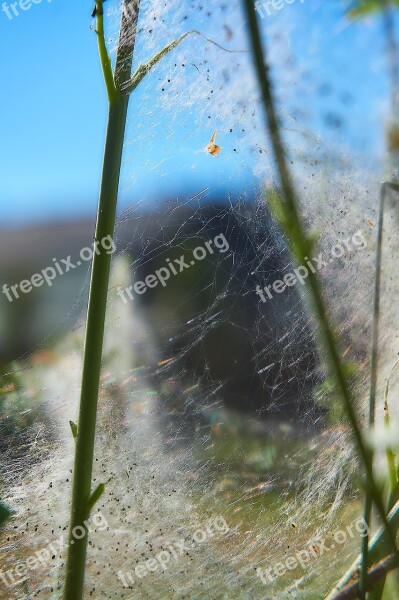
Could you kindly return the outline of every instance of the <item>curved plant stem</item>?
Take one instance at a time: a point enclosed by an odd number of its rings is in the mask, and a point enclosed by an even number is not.
[[[254,59],[257,75],[262,94],[271,141],[278,168],[283,199],[277,201],[277,214],[281,224],[285,231],[292,253],[300,264],[304,264],[307,256],[311,256],[313,245],[311,239],[307,237],[298,208],[298,203],[285,156],[285,152],[276,113],[268,67],[265,61],[253,0],[243,0],[247,16]],[[396,546],[396,536],[388,521],[381,493],[374,477],[370,451],[365,442],[357,419],[339,350],[327,313],[320,284],[316,275],[310,271],[307,281],[314,310],[320,328],[320,341],[326,353],[330,372],[339,390],[357,448],[365,470],[367,486],[369,490],[385,528],[391,549],[399,564],[399,553]]]

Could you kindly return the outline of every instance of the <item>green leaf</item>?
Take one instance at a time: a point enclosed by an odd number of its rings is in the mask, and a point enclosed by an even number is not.
[[[78,429],[77,424],[70,420],[69,423],[73,437],[76,439],[78,435]]]
[[[111,481],[112,477],[110,477],[110,478],[107,482],[99,484],[92,493],[89,499],[88,504],[89,509],[90,511],[103,494],[105,490],[105,486]]]

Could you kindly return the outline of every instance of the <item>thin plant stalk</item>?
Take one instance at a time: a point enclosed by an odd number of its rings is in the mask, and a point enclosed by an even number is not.
[[[386,198],[389,189],[399,193],[399,184],[384,182],[381,187],[380,205],[378,223],[376,267],[372,344],[370,388],[369,411],[369,426],[374,425],[375,403],[377,384],[378,349],[378,327],[380,308],[380,299],[383,233]],[[359,596],[364,598],[365,594],[368,589],[366,570],[372,564],[376,562],[375,549],[375,543],[373,547],[373,553],[369,554],[369,536],[365,535],[362,542],[361,556],[355,562],[336,586],[335,591],[344,587],[360,567],[359,588]],[[390,490],[387,505],[387,511],[392,509],[397,499],[395,492],[397,493],[397,472],[392,475],[390,467]],[[366,489],[364,519],[370,530],[371,520],[372,496]],[[381,594],[384,583],[382,575],[378,585],[372,592],[376,599]],[[387,406],[390,376],[397,365],[396,363],[388,378],[385,394],[385,406]],[[392,458],[388,449],[387,454],[388,466],[391,467]],[[384,553],[390,550],[384,542]],[[379,552],[377,561],[383,557],[383,552]],[[382,546],[381,539],[379,543]],[[398,528],[398,524],[394,527]]]
[[[263,49],[253,0],[243,0],[247,17],[256,70],[263,99],[271,141],[278,169],[283,198],[282,202],[276,201],[275,211],[284,229],[293,255],[302,265],[313,250],[313,241],[307,237],[299,212],[297,200],[287,163],[276,112],[268,66],[265,62]],[[374,477],[370,452],[364,440],[360,427],[358,423],[339,350],[327,313],[320,284],[316,275],[310,270],[307,281],[314,309],[320,328],[320,340],[326,353],[331,374],[339,390],[357,448],[365,469],[367,485],[385,528],[392,551],[399,563],[399,554],[396,544],[396,536],[388,521],[381,493]]]
[[[368,584],[367,592],[374,591],[381,582],[384,582],[387,576],[390,572],[398,567],[398,563],[396,560],[395,556],[391,555],[382,561],[372,569],[369,571],[368,575],[367,586]],[[342,589],[334,598],[334,600],[356,600],[359,596],[359,587],[357,582],[355,582]]]
[[[397,500],[399,491],[398,487],[399,483],[398,474],[398,467],[395,453],[390,445],[386,450],[386,454],[389,478],[389,495],[387,505],[390,510]],[[399,364],[397,360],[388,377],[385,390],[384,409],[384,424],[387,430],[390,430],[391,426],[391,422],[389,410],[389,393],[390,379],[393,373]]]
[[[374,564],[387,557],[389,553],[390,545],[387,540],[385,528],[381,527],[374,535],[370,541],[368,548],[368,558],[370,564]],[[335,586],[333,590],[326,596],[325,600],[335,600],[341,591],[347,587],[354,579],[357,580],[362,557],[363,556],[359,555],[341,579]],[[399,525],[399,502],[397,502],[387,516],[393,530],[398,529]],[[358,591],[358,583],[356,580],[357,589]]]
[[[385,206],[386,188],[384,184],[381,189],[379,212],[377,243],[374,294],[371,349],[370,372],[369,409],[369,431],[373,428],[375,421],[375,415],[376,395],[378,375],[378,351],[379,329],[380,307],[380,295],[382,255],[383,226]],[[361,549],[362,559],[359,578],[359,599],[364,600],[366,596],[367,586],[368,551],[369,536],[367,532],[362,539]],[[373,500],[370,488],[365,490],[364,513],[363,517],[366,525],[366,532],[370,530],[371,525]],[[373,463],[373,452],[372,449],[370,458]],[[381,583],[379,587],[383,587]]]
[[[64,596],[64,600],[82,600],[83,593],[88,535],[87,521],[90,517],[92,474],[99,385],[111,256],[105,252],[94,253],[93,259],[88,307],[79,416],[76,442],[68,552]],[[95,234],[95,240],[100,248],[99,242],[108,236],[113,237],[116,211],[116,207],[129,96],[121,92],[120,82],[125,76],[129,80],[132,61],[138,12],[138,2],[134,0],[124,0],[115,72],[118,77],[113,78],[110,60],[105,45],[103,23],[103,1],[96,2],[96,19],[99,50],[103,71],[108,93],[109,107],[102,176]],[[74,536],[75,528],[83,528],[85,536]]]

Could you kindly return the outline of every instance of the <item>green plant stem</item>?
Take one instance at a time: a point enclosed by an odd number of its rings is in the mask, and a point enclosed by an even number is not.
[[[93,504],[91,490],[98,397],[108,287],[111,261],[111,254],[104,252],[94,252],[93,259],[88,307],[79,416],[75,450],[71,514],[64,600],[81,600],[83,595],[88,533],[86,524]],[[121,93],[121,81],[128,80],[130,75],[138,14],[138,2],[131,0],[124,0],[124,9],[122,13],[120,33],[115,71],[114,92],[110,82],[110,61],[106,48],[104,38],[102,2],[96,1],[97,31],[99,38],[99,52],[109,99],[109,111],[95,237],[100,249],[100,241],[109,236],[113,237],[114,231],[116,208],[127,114],[129,95]],[[85,534],[81,539],[73,534],[75,527],[83,527]]]
[[[378,350],[380,303],[380,295],[382,260],[383,229],[386,199],[389,188],[396,190],[397,185],[384,182],[381,187],[379,210],[377,245],[375,282],[372,340],[371,366],[369,406],[369,429],[373,427],[375,419],[375,409],[378,369]],[[387,506],[390,511],[396,500],[397,488],[397,475],[395,463],[395,456],[389,447],[386,452],[390,485]],[[367,558],[369,536],[362,537],[362,558],[359,581],[359,598],[364,600],[368,588],[367,581],[367,570],[369,566]],[[372,513],[372,498],[369,490],[366,490],[364,513],[364,520],[370,529]],[[371,600],[379,600],[382,596],[386,578],[382,576],[374,590],[370,595]],[[385,414],[384,421],[388,426],[390,422],[388,405],[389,378],[385,398]]]
[[[104,332],[104,327],[111,256],[105,252],[94,254],[87,317],[86,339],[85,343],[81,395],[74,468],[71,518],[69,537],[69,547],[64,600],[80,600],[83,596],[84,569],[87,545],[87,534],[81,539],[74,539],[72,531],[76,526],[85,527],[84,523],[90,516],[89,500],[91,495],[91,484],[100,372]],[[102,180],[95,237],[98,242],[108,236],[113,237],[118,186],[128,102],[128,97],[124,97],[110,105],[104,157]]]
[[[380,305],[380,295],[382,255],[383,227],[386,191],[386,187],[382,185],[379,206],[379,214],[377,244],[374,296],[372,327],[371,357],[370,364],[369,417],[369,431],[374,426],[375,420],[375,414],[376,396],[378,373],[378,351],[379,329]],[[361,549],[362,559],[359,581],[359,599],[364,600],[366,596],[367,586],[367,578],[368,562],[367,560],[369,536],[366,534],[362,539]],[[364,513],[364,520],[367,526],[367,530],[370,530],[371,525],[373,501],[370,487],[365,490]],[[370,454],[370,459],[373,463],[373,452],[371,449]]]
[[[391,555],[382,561],[375,567],[368,572],[368,584],[367,591],[372,590],[381,583],[382,580],[385,580],[390,571],[397,568],[398,564],[395,556]],[[354,600],[359,597],[359,588],[357,582],[350,584],[341,590],[334,598],[334,600]]]
[[[398,499],[398,468],[396,462],[396,456],[390,445],[385,452],[387,458],[389,482],[389,490],[387,506],[389,511]],[[386,431],[390,431],[391,427],[391,418],[389,414],[388,399],[389,380],[387,384],[385,400],[385,408],[384,423]]]
[[[392,447],[388,447],[386,450],[389,478],[389,488],[388,509],[391,509],[394,504],[398,499],[398,486],[399,482],[398,477],[398,467],[396,463],[396,458],[395,453],[392,449]],[[384,401],[384,424],[388,432],[390,430],[391,424],[389,409],[389,393],[390,379],[393,373],[399,364],[399,361],[396,361],[388,377],[385,390]]]
[[[312,249],[312,245],[306,235],[299,212],[295,193],[286,161],[284,148],[275,110],[271,84],[262,46],[253,0],[243,0],[247,15],[256,70],[262,94],[272,145],[278,168],[283,195],[285,200],[283,208],[288,213],[286,232],[293,256],[303,264]],[[335,337],[328,318],[319,281],[315,274],[310,271],[307,280],[315,312],[320,328],[320,341],[325,349],[331,374],[339,389],[357,448],[365,469],[368,487],[379,514],[385,527],[391,548],[399,563],[399,553],[396,546],[396,537],[389,524],[381,494],[374,477],[370,452],[364,441],[360,427],[358,423]]]
[[[369,564],[374,564],[386,557],[390,550],[390,543],[387,539],[385,527],[381,527],[374,535],[370,541],[368,548],[368,558]],[[338,583],[325,599],[326,600],[335,600],[337,593],[349,583],[353,579],[357,576],[361,562],[363,556],[359,555]],[[399,502],[397,502],[387,516],[393,530],[396,530],[399,526]]]

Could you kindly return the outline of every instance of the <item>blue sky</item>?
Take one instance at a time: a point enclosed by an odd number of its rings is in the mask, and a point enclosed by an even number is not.
[[[1,98],[2,130],[1,158],[2,170],[0,194],[7,207],[1,218],[2,222],[9,218],[14,221],[44,218],[48,211],[53,214],[66,214],[88,209],[99,180],[105,124],[106,105],[98,63],[94,35],[89,29],[90,2],[78,0],[54,0],[50,3],[45,0],[37,5],[9,21],[4,13],[0,13],[0,34],[3,60],[2,65],[3,94]]]
[[[106,122],[107,104],[98,60],[95,34],[90,30],[92,3],[87,0],[43,0],[24,11],[17,7],[19,14],[10,20],[4,11],[0,13],[0,39],[3,92],[0,97],[1,131],[0,159],[1,169],[0,192],[1,206],[0,225],[5,226],[57,218],[93,215],[96,209]],[[350,152],[367,154],[368,160],[380,160],[382,151],[381,115],[388,93],[380,22],[376,18],[359,24],[350,24],[343,18],[342,3],[307,0],[302,4],[297,0],[274,17],[273,27],[290,25],[289,45],[300,66],[304,62],[309,66],[307,74],[320,89],[317,95],[303,93],[299,99],[302,111],[313,113],[307,124],[315,134],[337,142],[337,135]],[[173,134],[163,137],[162,132],[168,130],[170,115],[157,114],[157,138],[148,148],[155,154],[151,162],[162,165],[151,171],[146,160],[137,161],[134,167],[135,184],[121,194],[121,209],[131,203],[133,192],[141,201],[170,193],[181,193],[185,188],[192,191],[224,185],[238,192],[253,177],[250,167],[237,159],[234,138],[225,139],[223,148],[230,152],[231,160],[215,162],[204,154],[195,157],[196,165],[183,143],[194,115],[183,115],[174,125]],[[346,124],[343,134],[327,123],[340,111],[345,116]],[[152,128],[150,110],[141,114],[140,128]],[[169,152],[171,143],[178,145],[180,150],[175,156]],[[198,25],[194,14],[187,20],[187,27]],[[135,111],[144,96],[138,95],[132,104]],[[269,22],[264,18],[260,24],[266,32]],[[157,76],[153,75],[154,88],[148,97],[157,89]],[[201,147],[202,136],[195,134],[196,143]],[[210,28],[213,35],[217,25],[213,22]],[[129,154],[129,161],[135,161],[135,156]],[[234,30],[235,22],[228,25]],[[208,27],[204,20],[200,26]]]

